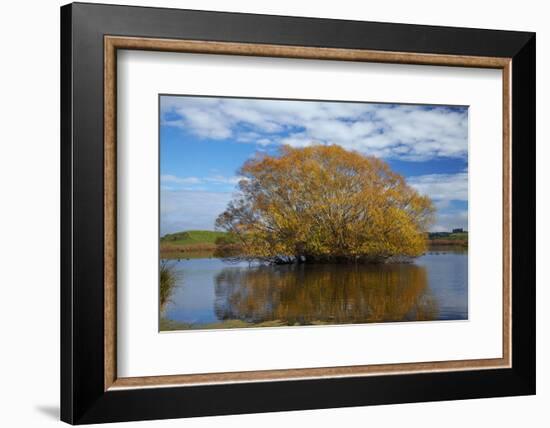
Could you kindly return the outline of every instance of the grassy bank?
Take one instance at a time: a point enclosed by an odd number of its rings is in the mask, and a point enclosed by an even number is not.
[[[468,247],[468,232],[458,232],[456,233],[440,232],[429,233],[429,239],[428,243],[430,247],[435,246],[457,246]]]
[[[252,323],[237,319],[227,320],[203,324],[198,324],[184,323],[162,318],[160,321],[160,331],[194,330],[203,329],[209,330],[210,329],[246,328],[263,327],[274,327],[289,326],[289,324],[281,320],[277,320],[265,321],[257,323]],[[328,325],[334,323],[320,321],[308,323],[307,325]],[[303,324],[294,324],[298,326]]]
[[[211,257],[217,246],[215,242],[219,239],[227,238],[228,233],[224,232],[201,230],[190,230],[171,234],[167,234],[160,239],[160,248],[161,258],[169,259],[186,258],[198,258]]]
[[[280,321],[277,320],[273,321],[267,321],[259,323],[250,323],[236,319],[203,324],[199,324],[183,323],[167,319],[160,319],[160,331],[192,330],[203,329],[216,329],[239,328],[264,327],[277,327],[287,325]]]

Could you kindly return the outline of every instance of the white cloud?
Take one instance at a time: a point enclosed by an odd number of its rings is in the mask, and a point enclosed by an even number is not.
[[[468,211],[466,210],[454,211],[456,212],[438,214],[437,216],[436,223],[431,229],[432,232],[446,232],[451,231],[455,228],[463,228],[464,230],[468,230]]]
[[[430,196],[431,199],[437,202],[450,202],[451,200],[468,201],[468,176],[467,171],[455,174],[432,174],[410,177],[406,181],[413,187],[422,194]]]
[[[235,185],[245,177],[237,176],[227,177],[219,175],[214,175],[216,176],[212,176],[206,177],[205,176],[204,181],[212,183],[221,184],[228,184]]]
[[[160,176],[162,184],[185,185],[213,184],[235,185],[245,177],[235,176],[228,177],[221,175],[215,175],[203,177],[181,177],[169,174]]]
[[[187,230],[199,229],[200,230],[213,230],[216,217],[225,210],[232,196],[232,192],[214,192],[198,191],[176,190],[161,190],[160,209],[160,217],[161,219],[160,230],[161,235]]]
[[[431,107],[415,105],[401,105],[358,103],[328,102],[188,97],[162,97],[162,118],[164,125],[181,127],[201,138],[220,139],[232,138],[242,143],[271,144],[287,144],[298,147],[306,146],[315,143],[334,144],[366,154],[410,160],[428,160],[439,156],[465,157],[467,153],[468,125],[467,109],[456,110],[443,107]]]
[[[184,177],[184,178],[172,175],[162,175],[161,177],[161,181],[162,183],[183,184],[197,184],[201,183],[201,179],[200,179],[196,177]]]
[[[432,227],[432,231],[449,231],[455,228],[468,228],[468,213],[467,209],[460,210],[454,209],[446,210],[450,207],[451,201],[457,201],[468,202],[468,172],[462,172],[455,174],[433,174],[411,177],[406,182],[422,194],[429,196],[432,200],[437,210],[436,215],[436,224]]]

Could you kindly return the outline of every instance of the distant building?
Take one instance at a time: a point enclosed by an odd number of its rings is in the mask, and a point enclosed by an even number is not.
[[[463,228],[454,228],[456,229],[452,229],[452,233],[462,233],[464,232]]]

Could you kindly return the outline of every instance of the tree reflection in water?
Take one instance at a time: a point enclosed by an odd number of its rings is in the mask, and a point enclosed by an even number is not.
[[[237,319],[248,322],[256,323],[273,320],[278,320],[288,325],[304,325],[320,323],[334,324],[421,320],[432,320],[437,318],[437,302],[429,291],[426,269],[409,263],[389,265],[297,265],[263,266],[239,269],[231,268],[222,270],[215,279],[215,312],[219,320]]]

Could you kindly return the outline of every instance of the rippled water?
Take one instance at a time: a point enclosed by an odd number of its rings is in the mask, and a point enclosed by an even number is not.
[[[178,284],[161,316],[172,323],[170,329],[203,328],[223,328],[261,325],[300,325],[443,320],[463,320],[468,318],[468,257],[465,251],[447,250],[427,253],[410,264],[364,265],[297,265],[259,266],[246,263],[232,264],[213,258],[170,261],[177,273]]]

